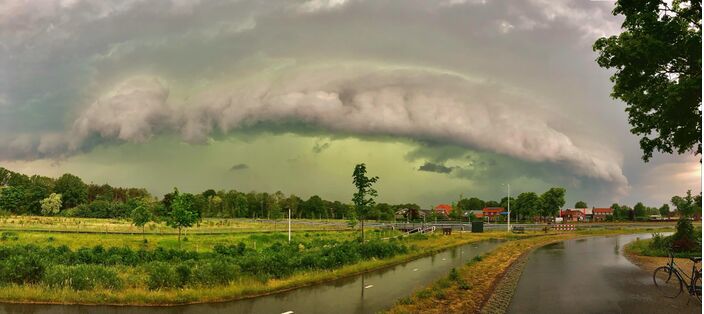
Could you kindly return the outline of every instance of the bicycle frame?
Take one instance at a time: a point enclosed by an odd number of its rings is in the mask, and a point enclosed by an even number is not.
[[[695,281],[700,275],[696,268],[696,263],[693,263],[692,266],[691,275],[687,275],[685,271],[674,262],[674,256],[672,252],[668,252],[670,259],[668,266],[673,273],[683,282],[686,287],[690,295],[696,293],[695,288],[696,290]],[[687,279],[683,278],[683,275]]]

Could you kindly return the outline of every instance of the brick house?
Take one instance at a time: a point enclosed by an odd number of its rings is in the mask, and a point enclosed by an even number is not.
[[[601,221],[606,220],[606,217],[609,216],[613,215],[613,209],[611,208],[594,208],[592,209],[593,219],[595,221]]]
[[[505,211],[506,210],[502,207],[486,207],[482,209],[482,217],[485,217],[486,220],[491,221],[497,221],[501,217],[501,213]]]
[[[586,216],[586,215],[582,210],[572,209],[567,209],[565,210],[560,210],[560,217],[562,217],[564,221],[569,221],[574,222],[581,221],[585,220]]]

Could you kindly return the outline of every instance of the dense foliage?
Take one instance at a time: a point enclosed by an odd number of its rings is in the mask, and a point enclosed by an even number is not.
[[[643,159],[648,162],[654,151],[701,154],[701,107],[702,81],[701,0],[680,0],[674,1],[652,0],[618,0],[613,14],[625,16],[622,26],[624,30],[621,34],[602,38],[596,41],[593,49],[599,53],[597,61],[601,67],[616,69],[611,79],[614,83],[612,97],[622,100],[626,103],[632,133],[641,136],[640,145],[643,152]]]
[[[130,285],[142,285],[151,289],[174,288],[193,286],[223,285],[243,276],[264,280],[271,278],[283,278],[302,271],[332,269],[370,259],[382,259],[409,252],[409,247],[401,240],[384,241],[376,240],[362,244],[357,241],[341,241],[316,239],[309,242],[275,243],[258,251],[242,243],[216,246],[212,252],[202,253],[191,251],[157,248],[152,250],[111,247],[107,249],[101,246],[72,250],[66,246],[6,245],[0,247],[0,284],[44,284],[51,287],[64,287],[76,290],[88,290],[98,287],[109,289],[119,289],[128,284],[119,274],[124,267],[130,267],[147,276],[137,276],[142,282],[129,282]]]

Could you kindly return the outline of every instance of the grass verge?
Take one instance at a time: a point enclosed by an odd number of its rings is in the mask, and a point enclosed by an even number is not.
[[[632,262],[646,271],[652,273],[657,267],[664,266],[670,261],[669,257],[663,256],[654,256],[658,252],[652,252],[649,247],[650,239],[638,239],[624,246],[624,255]],[[693,262],[687,258],[675,258],[675,263],[689,274],[692,267]],[[697,269],[701,269],[701,264],[697,262],[698,266]]]

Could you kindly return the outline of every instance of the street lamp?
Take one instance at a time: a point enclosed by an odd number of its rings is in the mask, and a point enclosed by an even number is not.
[[[511,231],[510,230],[510,184],[507,183],[507,201],[508,207],[507,211],[508,215],[507,224],[507,232]]]

